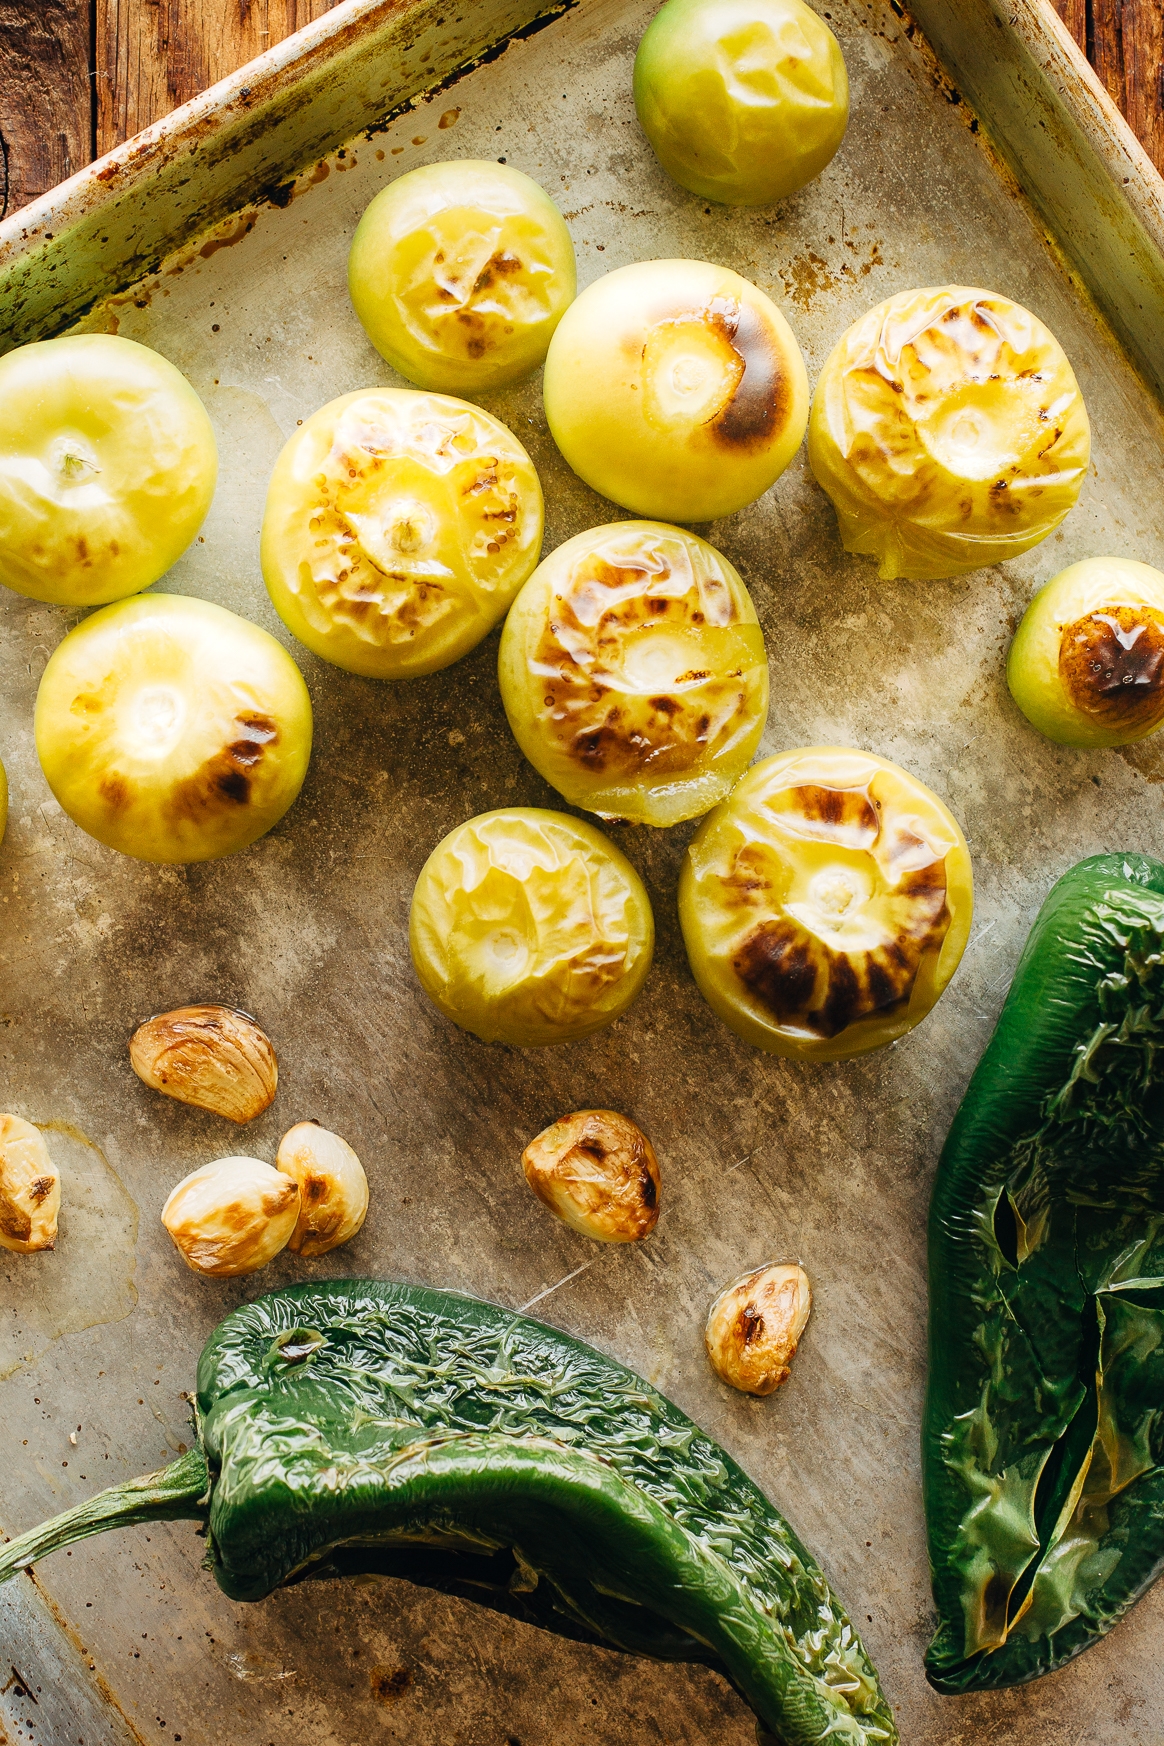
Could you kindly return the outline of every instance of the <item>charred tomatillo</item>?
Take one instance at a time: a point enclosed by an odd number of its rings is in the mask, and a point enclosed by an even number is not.
[[[769,1052],[825,1060],[862,1053],[893,1041],[926,1016],[950,980],[965,948],[972,917],[972,866],[962,831],[944,804],[920,780],[878,756],[842,748],[803,748],[769,758],[754,766],[698,830],[687,851],[678,886],[680,920],[694,979],[716,1013],[745,1040]]]
[[[877,559],[881,578],[935,579],[953,576],[1020,555],[1052,533],[1078,499],[1089,461],[1089,424],[1081,392],[1061,346],[1037,316],[996,293],[956,286],[902,293],[873,308],[844,334],[826,362],[814,394],[808,434],[809,466],[835,505],[844,549]]]
[[[270,481],[262,528],[261,563],[271,600],[290,631],[318,655],[352,672],[375,678],[402,679],[437,671],[464,656],[493,628],[537,563],[542,537],[544,500],[530,456],[507,427],[476,406],[443,395],[385,388],[360,391],[334,400],[310,417],[283,448]]]
[[[53,652],[40,683],[35,710],[36,744],[43,772],[58,802],[77,824],[107,846],[149,862],[182,863],[218,858],[246,847],[274,825],[296,798],[306,773],[312,740],[312,712],[305,684],[292,658],[270,634],[217,605],[187,597],[150,595],[109,606],[80,623]]]
[[[1032,724],[1048,738],[1066,745],[1097,748],[1128,744],[1155,732],[1164,720],[1164,574],[1145,564],[1125,558],[1094,558],[1072,565],[1048,582],[1029,604],[1010,649],[1006,676],[1013,696]]]
[[[644,886],[629,862],[597,828],[563,814],[536,808],[510,808],[479,815],[447,835],[427,859],[414,889],[410,919],[410,950],[421,986],[445,1016],[485,1040],[532,1048],[578,1040],[616,1021],[637,997],[650,967],[654,937],[653,913]]]
[[[736,571],[713,546],[685,530],[655,522],[623,522],[589,530],[568,541],[542,562],[520,593],[505,622],[498,658],[501,692],[511,729],[527,759],[570,803],[609,818],[666,826],[700,815],[724,797],[751,761],[763,732],[768,710],[768,666],[763,634],[750,596]]]
[[[784,199],[820,173],[835,154],[846,131],[850,93],[844,60],[833,32],[803,0],[668,0],[656,14],[639,45],[634,68],[634,96],[640,124],[665,171],[701,199],[751,206]]]
[[[663,260],[622,267],[591,284],[568,309],[551,341],[544,377],[544,404],[551,432],[567,462],[591,488],[640,516],[681,523],[708,521],[733,513],[765,492],[792,459],[805,433],[809,401],[807,377],[798,344],[783,314],[759,289],[727,268],[696,261]]]
[[[396,371],[421,388],[458,393],[477,393],[518,380],[541,365],[556,324],[576,293],[576,271],[573,244],[561,213],[537,183],[515,168],[488,161],[462,160],[423,166],[400,177],[372,199],[357,228],[349,258],[348,279],[353,306],[372,343]]]
[[[0,582],[20,593],[49,603],[92,606],[123,598],[151,586],[172,566],[196,535],[213,498],[217,469],[216,444],[207,411],[186,378],[155,350],[114,335],[72,335],[19,347],[0,360]]]

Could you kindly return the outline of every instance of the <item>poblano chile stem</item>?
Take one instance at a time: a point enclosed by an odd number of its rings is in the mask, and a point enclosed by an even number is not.
[[[203,1451],[197,1444],[175,1462],[159,1471],[111,1488],[0,1547],[0,1584],[46,1555],[86,1538],[113,1528],[144,1522],[181,1519],[208,1520],[210,1477]]]

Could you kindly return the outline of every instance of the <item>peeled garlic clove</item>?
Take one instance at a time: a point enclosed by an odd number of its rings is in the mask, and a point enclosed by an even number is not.
[[[176,1100],[223,1115],[240,1125],[249,1122],[271,1105],[277,1088],[277,1062],[273,1046],[253,1018],[223,1006],[203,1005],[183,1008],[150,1019],[136,1031],[129,1045],[131,1063],[138,1076],[149,1086]]]
[[[0,1247],[16,1253],[31,1253],[54,1248],[60,1202],[60,1174],[50,1158],[45,1140],[37,1128],[19,1116],[0,1113]]]
[[[356,1152],[339,1136],[311,1120],[296,1124],[281,1140],[275,1166],[298,1185],[300,1200],[298,1219],[287,1247],[307,1258],[322,1255],[350,1239],[359,1231],[366,1217],[369,1199],[367,1178]]]
[[[711,1307],[705,1331],[706,1348],[713,1367],[722,1380],[739,1390],[761,1396],[772,1393],[790,1374],[789,1367],[811,1311],[811,1287],[806,1273],[798,1264],[772,1263],[742,1274],[723,1289]]]
[[[190,1269],[214,1277],[228,1277],[250,1273],[264,1267],[289,1241],[301,1210],[299,1188],[291,1178],[264,1162],[250,1157],[230,1156],[205,1165],[184,1179],[171,1193],[162,1211],[162,1221]]]
[[[654,1151],[646,1135],[627,1117],[609,1110],[584,1110],[562,1118],[532,1140],[521,1159],[529,1187],[560,1219],[584,1235],[605,1242],[629,1242],[645,1238],[655,1226],[659,1215],[660,1171]]]

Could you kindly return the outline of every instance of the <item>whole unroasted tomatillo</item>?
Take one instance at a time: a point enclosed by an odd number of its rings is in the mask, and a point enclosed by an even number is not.
[[[528,580],[507,616],[499,651],[499,679],[508,721],[525,757],[571,803],[612,819],[630,819],[663,827],[701,814],[726,795],[758,748],[768,711],[768,665],[763,635],[751,598],[736,571],[713,547],[687,531],[655,522],[624,522],[586,531],[558,548]]]
[[[661,1185],[659,1166],[650,1140],[634,1122],[615,1111],[599,1109],[581,1111],[559,1119],[530,1142],[521,1157],[528,1186],[553,1213],[578,1232],[599,1241],[620,1243],[641,1240],[653,1230],[659,1217]]]
[[[308,766],[312,737],[312,708],[302,676],[289,655],[269,633],[218,606],[199,599],[153,594],[106,607],[80,623],[56,648],[42,675],[35,708],[35,737],[42,770],[59,804],[79,826],[108,847],[144,860],[163,863],[197,862],[227,855],[248,846],[278,822],[299,793]]]
[[[1100,557],[1083,561],[1063,570],[1043,587],[1028,606],[1008,654],[1007,677],[1014,699],[1039,732],[1064,745],[1098,748],[1128,744],[1155,732],[1164,722],[1164,573],[1127,558]]]
[[[804,437],[809,401],[806,371],[797,341],[780,310],[757,287],[727,268],[700,261],[664,260],[627,265],[592,283],[566,312],[551,341],[544,374],[544,407],[551,432],[569,466],[594,490],[638,515],[678,523],[703,522],[733,513],[766,492],[792,459]]]
[[[160,1217],[187,1265],[198,1273],[219,1278],[248,1274],[264,1267],[288,1244],[300,1217],[300,1188],[292,1178],[259,1159],[233,1155],[204,1165],[183,1179],[169,1195]]]
[[[995,292],[954,286],[900,293],[875,307],[845,332],[826,362],[814,392],[808,435],[808,457],[813,473],[834,504],[845,550],[875,558],[882,578],[942,579],[1013,558],[1042,541],[1057,527],[1078,499],[1090,457],[1089,421],[1076,378],[1059,343],[1037,316]]]
[[[60,1177],[41,1131],[25,1119],[12,1114],[0,1114],[0,1248],[22,1254],[54,1249],[60,1203]]]
[[[640,43],[634,67],[634,97],[640,123],[665,171],[701,199],[751,206],[784,199],[820,173],[835,154],[845,133],[849,110],[848,77],[838,41],[823,20],[802,0],[668,0],[656,14]]]
[[[374,346],[403,377],[428,390],[475,393],[519,380],[542,363],[556,324],[575,295],[576,273],[573,245],[562,214],[537,183],[512,166],[478,160],[459,160],[423,166],[396,179],[372,200],[356,229],[348,264],[349,289],[355,310]]]
[[[213,498],[217,472],[216,442],[206,409],[186,378],[156,351],[117,335],[69,335],[19,347],[0,360],[0,583],[41,601],[82,606],[105,604],[147,588],[166,572],[195,537]]]
[[[476,406],[442,395],[384,388],[356,392],[332,401],[309,418],[282,450],[270,480],[262,528],[261,564],[270,597],[288,629],[319,656],[353,673],[394,681],[434,672],[465,656],[493,628],[538,562],[543,528],[543,500],[537,474],[526,451],[507,427]]]
[[[219,1005],[193,1005],[155,1016],[139,1026],[129,1042],[130,1064],[144,1083],[168,1097],[221,1115],[243,1126],[270,1106],[277,1090],[278,1070],[274,1047],[251,1016]]]
[[[679,913],[687,953],[697,985],[717,1014],[745,1040],[772,1053],[835,1060],[885,1045],[924,1019],[950,980],[965,948],[972,919],[972,866],[962,830],[944,804],[919,779],[876,755],[843,748],[802,748],[762,761],[746,773],[729,798],[706,819],[688,847],[679,879]]]
[[[710,1308],[705,1330],[705,1345],[711,1364],[723,1381],[739,1390],[761,1396],[772,1393],[790,1375],[790,1365],[811,1312],[812,1296],[808,1276],[797,1263],[771,1263],[743,1273],[722,1290]]]
[[[437,845],[421,870],[412,898],[409,939],[414,966],[423,989],[446,1017],[487,1041],[532,1047],[575,1041],[616,1021],[637,997],[650,968],[654,939],[653,913],[644,886],[630,863],[598,829],[564,814],[536,808],[512,808],[481,814],[458,827]]]

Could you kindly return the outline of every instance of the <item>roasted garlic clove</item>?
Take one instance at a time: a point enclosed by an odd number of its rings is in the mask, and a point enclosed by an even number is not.
[[[790,1375],[790,1366],[811,1311],[811,1286],[802,1267],[792,1263],[772,1263],[744,1273],[724,1288],[711,1306],[705,1330],[705,1342],[710,1362],[722,1380],[739,1390],[757,1395],[769,1395]]]
[[[552,1212],[578,1232],[600,1241],[621,1243],[640,1240],[652,1231],[659,1217],[660,1171],[651,1142],[635,1123],[617,1112],[599,1109],[576,1112],[557,1121],[532,1140],[521,1157],[528,1185]]]
[[[0,1113],[0,1247],[16,1253],[29,1253],[53,1249],[55,1242],[60,1201],[60,1176],[50,1157],[44,1137],[36,1127],[19,1116]]]
[[[139,1027],[129,1043],[131,1065],[145,1084],[179,1101],[219,1114],[241,1125],[249,1122],[270,1106],[277,1090],[277,1060],[272,1044],[256,1022],[247,1015],[220,1005],[197,1005],[155,1016]]]
[[[254,1157],[231,1156],[208,1164],[193,1172],[175,1187],[162,1210],[162,1222],[191,1270],[217,1278],[251,1273],[265,1266],[288,1242],[296,1226],[300,1208],[299,1186],[288,1176]]]
[[[359,1231],[366,1216],[369,1198],[367,1178],[356,1152],[340,1137],[312,1120],[296,1124],[280,1141],[275,1167],[297,1183],[301,1197],[298,1219],[287,1247],[305,1257],[319,1256],[347,1241]]]

